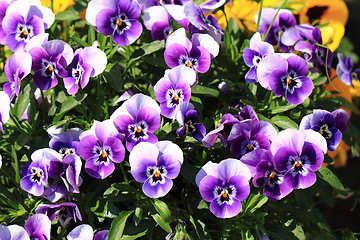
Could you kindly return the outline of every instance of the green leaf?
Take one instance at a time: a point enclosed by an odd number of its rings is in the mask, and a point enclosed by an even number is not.
[[[60,92],[57,99],[58,104],[53,105],[51,109],[49,111],[49,115],[55,115],[54,122],[58,122],[62,117],[62,115],[79,105],[82,101],[86,98],[87,94],[79,94],[72,96],[66,96],[65,92]]]
[[[20,119],[26,108],[30,102],[33,97],[34,99],[34,93],[36,89],[36,88],[35,84],[31,83],[29,84],[27,84],[21,92],[20,90],[20,93],[16,102],[13,109],[13,115],[18,119]]]
[[[16,153],[15,148],[13,145],[11,148],[11,165],[15,172],[15,182],[18,184],[20,184],[20,176],[19,171],[20,173],[19,167],[19,163],[18,158]]]
[[[191,89],[192,94],[205,95],[213,96],[214,97],[218,97],[219,95],[219,91],[216,89],[199,85],[194,85]]]
[[[108,201],[104,199],[99,199],[101,200],[97,200],[96,205],[90,208],[93,213],[98,216],[105,218],[116,218],[119,213],[119,209],[117,208],[113,202]]]
[[[9,81],[5,73],[2,73],[0,76],[0,84],[4,83],[9,82]]]
[[[79,13],[73,10],[65,10],[67,11],[60,12],[56,14],[55,19],[55,20],[60,21],[74,21],[80,19]]]
[[[314,86],[318,86],[322,85],[327,81],[327,77],[326,76],[322,76],[322,77],[317,78],[313,80]]]
[[[322,166],[321,167],[317,172],[317,175],[335,189],[336,191],[345,196],[347,196],[347,192],[344,188],[344,187],[336,175],[334,175],[332,171],[329,168]]]
[[[296,105],[284,105],[286,106],[281,106],[273,107],[271,108],[271,112],[272,114],[276,114],[280,113],[285,112],[294,108],[298,106]]]
[[[246,203],[246,207],[245,205],[244,212],[246,212],[253,213],[262,206],[268,201],[268,199],[265,195],[260,193],[254,194],[253,193],[247,198]]]
[[[155,210],[159,213],[157,214],[153,214],[152,216],[154,219],[160,226],[162,228],[166,231],[170,233],[172,232],[170,225],[170,221],[171,222],[173,218],[172,218],[170,210],[166,204],[166,203],[163,202],[157,199],[154,199],[153,203]]]
[[[112,221],[110,229],[108,235],[108,239],[111,240],[118,240],[122,238],[126,222],[128,218],[134,211],[133,210],[131,211],[126,211],[120,212],[120,214]]]
[[[131,64],[144,56],[148,55],[157,51],[164,48],[165,46],[165,41],[163,40],[161,41],[154,41],[150,43],[144,44],[138,49],[133,52],[130,58],[128,65],[132,65]]]
[[[141,237],[146,235],[149,232],[153,230],[156,226],[156,222],[152,219],[145,219],[140,222],[140,223],[136,225],[132,224],[130,225],[126,225],[126,229],[124,230],[123,237],[122,236],[121,240],[132,240],[137,239]]]
[[[276,125],[282,128],[283,129],[293,128],[294,129],[298,129],[298,127],[297,123],[296,123],[288,117],[286,116],[281,116],[277,115],[270,119]]]
[[[116,91],[118,92],[122,90],[124,85],[124,83],[122,77],[121,78],[122,73],[120,70],[119,66],[115,64],[109,63],[106,68],[102,75],[104,75],[103,76],[111,87]]]
[[[170,233],[172,232],[172,230],[170,226],[170,222],[166,221],[160,214],[153,214],[152,216],[153,218],[160,227],[167,232]]]

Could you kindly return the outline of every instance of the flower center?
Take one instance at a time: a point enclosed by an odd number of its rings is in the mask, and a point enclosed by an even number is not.
[[[236,190],[234,186],[232,185],[223,187],[219,186],[216,186],[214,189],[213,193],[216,200],[219,205],[223,205],[225,203],[229,204],[230,206],[233,202],[233,198],[234,198],[236,194]]]
[[[34,35],[33,31],[33,27],[29,25],[19,24],[21,23],[19,23],[16,30],[16,34],[15,36],[16,40],[21,41],[23,41],[28,42],[33,35]]]
[[[110,163],[109,158],[111,155],[111,149],[107,147],[108,148],[101,148],[97,146],[94,149],[97,156],[97,161],[96,159],[95,164],[99,165],[101,164],[108,165]]]
[[[253,61],[253,65],[258,66],[258,65],[260,62],[262,58],[259,56],[254,56],[252,63]]]
[[[76,69],[72,69],[72,77],[76,79],[76,83],[79,83],[77,82],[81,81],[82,77],[84,73],[84,70],[82,66],[81,66],[78,62],[77,67]]]
[[[120,34],[121,34],[126,30],[130,29],[131,24],[128,20],[125,14],[121,14],[118,16],[110,19],[111,27]]]
[[[30,171],[31,173],[31,178],[30,178],[32,182],[40,182],[44,177],[44,173],[42,169],[41,168],[33,167],[32,167]]]
[[[148,126],[146,122],[142,121],[141,122],[134,124],[129,124],[128,129],[129,134],[133,140],[138,141],[141,139],[146,139],[148,138],[147,129],[148,131]]]
[[[53,77],[55,74],[56,69],[55,67],[55,63],[48,61],[44,59],[42,59],[42,67],[43,65],[42,71],[42,75],[46,77]]]
[[[179,64],[181,65],[185,65],[187,67],[192,68],[196,70],[198,63],[197,64],[197,59],[192,58],[188,56],[180,56],[179,60]]]
[[[167,94],[166,92],[167,107],[170,108],[171,108],[178,105],[182,102],[183,102],[184,97],[182,89],[168,89]]]
[[[158,182],[161,184],[163,184],[165,182],[165,178],[164,177],[166,176],[167,172],[164,166],[156,167],[158,166],[147,167],[147,174],[146,172],[148,179],[149,177],[149,183],[153,186],[155,186]]]
[[[325,139],[327,139],[332,137],[332,134],[327,124],[324,124],[320,127],[319,132]]]
[[[281,80],[284,89],[285,89],[292,94],[294,92],[295,88],[300,88],[302,84],[300,80],[299,82],[296,72],[295,72],[292,70],[290,70],[290,72],[282,77]]]
[[[59,150],[59,152],[62,156],[63,157],[64,157],[71,154],[75,154],[75,149],[73,148],[64,148],[66,147],[62,148]]]

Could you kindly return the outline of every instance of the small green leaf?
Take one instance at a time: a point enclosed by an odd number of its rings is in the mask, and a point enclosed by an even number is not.
[[[292,109],[296,107],[298,105],[284,105],[286,106],[281,106],[273,107],[271,108],[271,112],[272,114],[276,114],[280,113],[285,112]]]
[[[122,74],[118,65],[110,63],[109,63],[106,68],[104,72],[103,71],[103,76],[111,87],[116,91],[118,92],[122,90],[123,88],[124,83],[122,78],[121,76]]]
[[[254,194],[252,192],[246,201],[246,205],[244,209],[244,212],[254,213],[255,211],[265,204],[268,200],[268,199],[265,195],[260,193]]]
[[[323,85],[327,80],[327,77],[326,76],[322,76],[322,77],[317,78],[313,80],[314,85],[317,86]]]
[[[298,127],[297,123],[296,123],[288,117],[286,116],[281,116],[277,115],[270,119],[276,125],[282,128],[282,129],[286,129],[290,128],[294,129],[298,129]]]
[[[157,214],[153,214],[152,216],[154,219],[160,226],[162,228],[166,231],[170,233],[172,232],[170,225],[170,223],[172,220],[172,218],[170,210],[166,204],[166,203],[163,202],[157,199],[154,199],[153,203],[155,210],[159,213]]]
[[[191,89],[192,94],[205,95],[213,96],[214,97],[218,97],[219,95],[219,91],[216,89],[199,85],[194,85]]]
[[[166,221],[160,214],[153,214],[152,216],[153,218],[160,227],[167,232],[170,233],[172,232],[172,230],[170,226],[170,222]]]
[[[28,83],[25,87],[20,93],[16,102],[14,106],[13,111],[14,116],[18,119],[20,119],[26,108],[30,102],[33,97],[34,99],[34,93],[36,89],[36,88],[35,84],[31,83],[29,85]]]
[[[80,19],[79,13],[73,10],[65,10],[67,11],[60,12],[56,14],[55,19],[55,20],[60,21],[74,21]]]
[[[150,43],[144,44],[138,49],[133,52],[130,58],[128,65],[130,65],[137,60],[145,56],[160,50],[161,48],[162,50],[165,46],[165,44],[164,40],[160,41],[154,41]]]
[[[118,240],[122,238],[126,222],[128,218],[134,211],[133,210],[131,211],[126,211],[120,212],[120,214],[112,221],[110,229],[108,235],[108,239],[111,240]]]
[[[317,175],[322,179],[325,181],[337,191],[341,194],[345,196],[347,196],[347,192],[344,188],[344,187],[336,175],[334,175],[332,171],[329,168],[322,166],[321,167],[317,172]]]

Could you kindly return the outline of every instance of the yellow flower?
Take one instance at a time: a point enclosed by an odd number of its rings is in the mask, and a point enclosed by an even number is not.
[[[292,0],[292,4],[297,2],[305,4],[302,6],[301,4],[297,5],[293,4],[293,13],[299,15],[299,22],[311,24],[315,23],[320,25],[323,24],[329,24],[326,26],[320,28],[322,35],[323,39],[323,43],[329,47],[331,51],[335,51],[339,45],[341,40],[344,35],[345,31],[345,25],[348,19],[349,12],[344,0]]]
[[[320,28],[323,38],[323,43],[326,44],[333,52],[338,47],[345,31],[345,27],[348,17],[348,10],[344,0],[292,0],[285,4],[285,8],[289,8],[295,15],[299,16],[299,23],[301,24],[305,23],[312,24],[328,24],[328,25]],[[252,0],[235,0],[224,7],[225,12],[228,19],[232,17],[236,20],[240,27],[252,32],[256,32],[255,15],[260,10],[260,4]],[[279,5],[282,1],[280,0],[264,0],[263,8],[280,6]],[[214,16],[217,18],[222,28],[226,27],[226,20],[222,11],[218,11]]]
[[[59,12],[66,10],[66,9],[75,4],[76,3],[72,0],[53,0],[53,11],[56,15]],[[50,7],[51,3],[51,0],[41,0],[42,5],[48,7]]]
[[[253,0],[233,0],[232,2],[224,7],[225,13],[228,20],[232,17],[235,19],[240,27],[250,31],[255,32],[256,30],[255,18],[255,14],[259,11],[261,5]],[[217,18],[219,23],[222,28],[226,28],[226,19],[222,11],[219,11],[214,14],[215,18]],[[280,1],[276,0],[264,0],[263,8],[271,6],[275,6]]]
[[[360,97],[360,83],[356,81],[353,81],[354,88],[350,87],[349,88],[351,96],[356,97]]]

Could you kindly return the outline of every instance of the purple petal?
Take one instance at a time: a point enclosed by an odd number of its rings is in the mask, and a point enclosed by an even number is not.
[[[304,189],[309,187],[313,185],[316,181],[316,174],[313,172],[309,170],[310,171],[307,171],[306,175],[303,175],[299,173],[295,175],[290,171],[287,172],[284,176],[284,180],[287,185],[295,189]]]
[[[97,162],[97,159],[91,159],[87,161],[86,162],[85,167],[85,171],[91,176],[95,178],[98,178],[103,179],[107,177],[114,171],[115,167],[114,163],[108,159],[106,164]]]
[[[236,159],[235,159],[227,158],[229,159],[222,160],[219,164],[218,169],[219,179],[221,179],[224,181],[226,181],[233,176],[238,175],[242,176],[249,180],[250,180],[251,176],[250,170],[249,169],[245,164],[240,161]]]
[[[199,190],[201,195],[204,200],[209,202],[213,201],[215,197],[214,193],[216,185],[217,186],[222,186],[223,181],[214,176],[211,175],[207,175],[199,182],[198,187],[199,185]]]
[[[298,130],[292,129],[288,129],[281,131],[275,136],[273,140],[270,148],[273,155],[275,155],[279,148],[284,147],[290,147],[300,154],[302,150],[304,144],[304,140],[305,138],[302,132]]]
[[[36,214],[34,215],[29,217],[26,222],[25,225],[25,229],[28,234],[32,240],[33,233],[34,234],[35,233],[42,234],[40,235],[46,238],[44,239],[50,239],[51,223],[51,222],[47,216],[43,214]]]
[[[153,187],[150,183],[150,178],[145,181],[143,185],[142,189],[145,195],[152,198],[157,198],[165,196],[171,189],[173,185],[173,184],[172,180],[166,177],[164,177],[165,182],[162,184],[158,182]]]
[[[210,210],[216,217],[221,218],[231,218],[237,215],[241,211],[242,207],[242,206],[241,202],[236,199],[234,199],[232,204],[230,205],[226,203],[224,203],[221,205],[220,206],[216,200],[213,200],[210,205]]]

